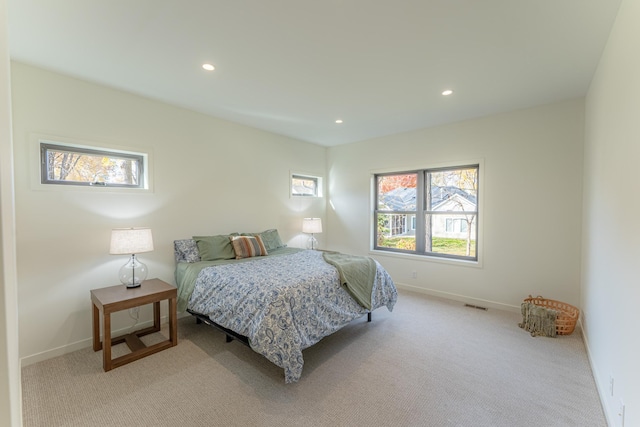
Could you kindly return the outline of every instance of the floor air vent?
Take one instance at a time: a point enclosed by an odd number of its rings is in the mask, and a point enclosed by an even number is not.
[[[470,304],[465,304],[465,307],[473,308],[486,311],[488,310],[488,308],[480,306],[478,306]]]

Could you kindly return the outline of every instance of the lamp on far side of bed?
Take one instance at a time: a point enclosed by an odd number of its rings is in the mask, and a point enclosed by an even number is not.
[[[322,233],[322,227],[321,218],[303,218],[302,232],[310,234],[310,236],[307,242],[307,249],[317,249],[318,243],[317,239],[313,235],[317,233]]]
[[[148,271],[146,265],[142,263],[136,258],[136,254],[153,251],[154,249],[151,228],[123,228],[121,229],[113,229],[111,235],[110,254],[115,255],[122,255],[126,254],[131,256],[127,263],[120,268],[119,275],[120,281],[128,288],[135,288],[140,286],[142,282],[146,279]]]

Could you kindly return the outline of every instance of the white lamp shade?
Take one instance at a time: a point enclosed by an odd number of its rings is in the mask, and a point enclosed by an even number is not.
[[[151,228],[127,228],[125,229],[113,229],[111,235],[110,254],[116,255],[129,254],[135,254],[153,251],[154,249]]]
[[[322,227],[321,218],[304,218],[303,221],[302,227],[302,231],[305,233],[312,233],[310,234],[318,233],[322,233]]]

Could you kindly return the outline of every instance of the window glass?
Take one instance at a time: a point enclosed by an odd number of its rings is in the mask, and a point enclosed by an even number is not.
[[[378,210],[401,211],[412,211],[416,209],[417,183],[417,173],[410,174],[379,176],[377,181],[378,193]]]
[[[404,252],[429,256],[477,260],[478,175],[479,165],[433,169],[427,169],[416,172],[403,172],[392,174],[375,175],[376,193],[374,226],[374,235],[375,249]],[[421,217],[421,221],[414,220]]]
[[[294,196],[321,197],[321,186],[322,180],[320,177],[312,176],[308,176],[296,174],[291,174],[291,195]]]
[[[415,250],[415,229],[407,231],[405,226],[407,214],[386,214],[382,213],[378,215],[377,244],[377,248],[403,249],[410,250]]]
[[[61,144],[40,143],[41,161],[41,183],[46,184],[115,187],[144,188],[144,153],[128,153],[97,149],[80,148]]]

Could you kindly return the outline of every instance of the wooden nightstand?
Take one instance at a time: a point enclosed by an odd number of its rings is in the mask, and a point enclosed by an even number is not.
[[[93,329],[93,351],[103,350],[103,367],[105,372],[159,351],[177,345],[177,289],[163,281],[158,279],[144,280],[139,288],[127,288],[123,285],[91,290]],[[147,328],[115,338],[111,339],[111,313],[144,305],[153,303],[154,323],[152,327]],[[165,341],[147,347],[138,337],[160,331],[160,303],[163,299],[169,301],[169,339]],[[124,342],[131,348],[131,353],[111,360],[111,346]],[[103,318],[103,342],[100,342],[100,311]]]

